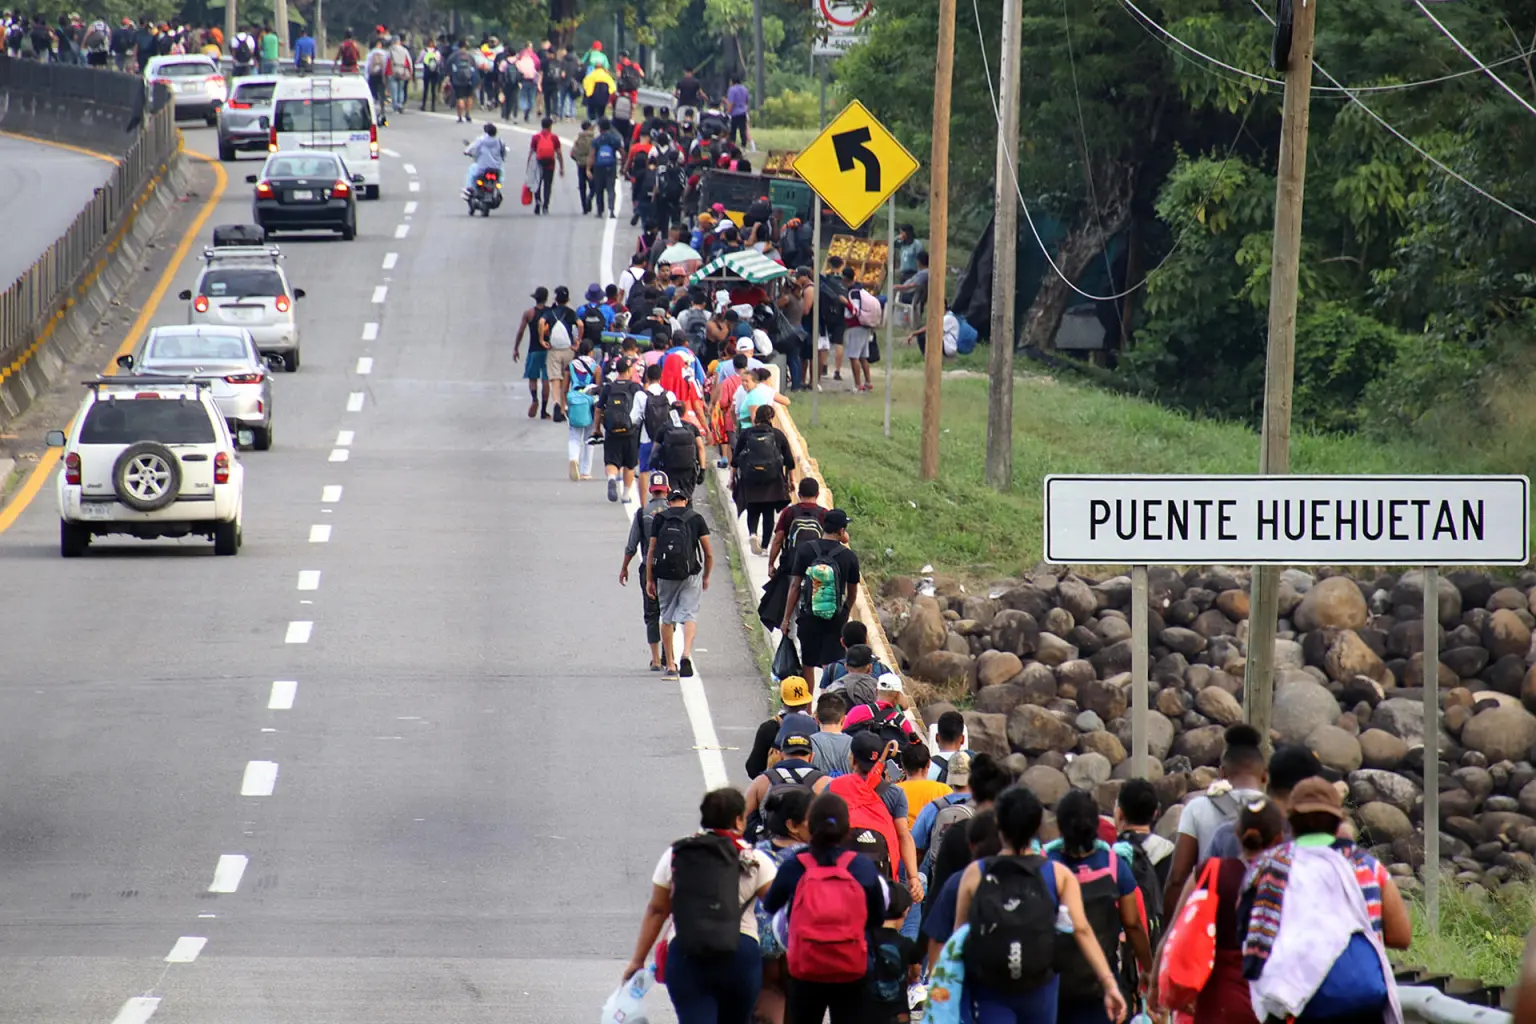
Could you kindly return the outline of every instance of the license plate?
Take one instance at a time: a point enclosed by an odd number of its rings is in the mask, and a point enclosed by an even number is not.
[[[291,193],[293,199],[297,201],[312,201],[315,197],[314,190],[296,190]]]
[[[112,518],[115,503],[82,503],[80,509],[81,519],[97,521],[108,520]]]

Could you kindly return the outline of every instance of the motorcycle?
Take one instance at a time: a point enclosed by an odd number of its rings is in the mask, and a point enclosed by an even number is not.
[[[482,212],[488,218],[492,210],[499,208],[503,200],[501,174],[497,169],[488,169],[476,177],[475,182],[470,191],[467,203],[470,215],[474,216],[478,212]]]

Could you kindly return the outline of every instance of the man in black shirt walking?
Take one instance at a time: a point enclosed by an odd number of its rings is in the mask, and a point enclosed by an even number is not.
[[[807,670],[824,666],[842,657],[841,632],[857,595],[860,578],[859,558],[848,546],[848,515],[843,509],[832,509],[825,515],[822,539],[805,541],[796,548],[781,630],[787,635],[793,623],[797,629],[802,665]],[[836,594],[825,593],[824,588],[829,585],[837,587]]]

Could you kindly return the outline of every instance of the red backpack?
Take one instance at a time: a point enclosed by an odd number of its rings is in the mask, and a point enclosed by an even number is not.
[[[556,137],[550,132],[542,131],[534,137],[534,150],[536,159],[541,162],[551,162],[555,160],[558,146]]]
[[[877,791],[885,773],[883,761],[862,779],[854,773],[833,778],[827,789],[844,799],[849,808],[850,838],[872,847],[870,851],[879,868],[895,881],[900,849],[893,819]],[[885,864],[880,862],[879,840],[883,840]]]
[[[868,971],[868,950],[866,932],[867,904],[864,888],[852,875],[849,868],[858,853],[843,851],[832,866],[820,865],[809,852],[797,856],[805,872],[797,886],[789,917],[788,946],[788,967],[791,977],[799,981],[826,983],[844,983],[862,979]]]

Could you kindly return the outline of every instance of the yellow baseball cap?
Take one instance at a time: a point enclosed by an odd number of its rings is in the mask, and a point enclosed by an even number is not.
[[[787,707],[800,707],[811,704],[812,699],[810,688],[806,680],[799,676],[790,676],[781,681],[781,702]]]

